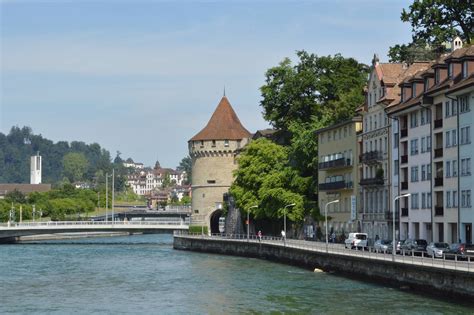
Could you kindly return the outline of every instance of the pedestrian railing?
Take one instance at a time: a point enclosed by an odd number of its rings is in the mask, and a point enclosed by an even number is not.
[[[58,221],[24,222],[20,223],[16,222],[6,223],[1,223],[0,227],[7,228],[22,228],[45,227],[53,227],[76,226],[78,227],[83,226],[145,226],[149,227],[153,226],[176,225],[185,226],[189,225],[183,220],[178,220],[170,221],[172,220],[156,221],[136,221],[133,220],[129,221],[65,221]]]
[[[444,254],[440,259],[433,256],[428,256],[426,252],[420,251],[401,251],[395,255],[390,252],[377,251],[372,247],[367,247],[364,249],[353,249],[345,248],[344,244],[330,243],[291,239],[273,236],[262,236],[260,239],[257,235],[235,234],[213,234],[209,235],[200,233],[190,233],[187,231],[175,231],[173,235],[182,237],[223,240],[231,242],[242,242],[263,243],[278,246],[301,249],[304,250],[328,253],[337,255],[350,256],[383,261],[391,261],[404,264],[425,266],[470,272],[474,272],[474,256],[470,256],[453,254]]]

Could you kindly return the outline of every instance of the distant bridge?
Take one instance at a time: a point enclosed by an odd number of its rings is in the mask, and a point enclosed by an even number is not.
[[[24,236],[62,233],[87,232],[106,232],[153,233],[172,232],[178,230],[188,230],[189,226],[185,220],[175,220],[171,221],[167,220],[165,221],[117,221],[113,222],[95,221],[60,221],[38,222],[16,223],[4,223],[0,224],[0,243],[14,241],[17,237]]]

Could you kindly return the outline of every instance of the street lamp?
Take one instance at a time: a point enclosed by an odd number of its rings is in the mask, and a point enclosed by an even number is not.
[[[284,207],[284,239],[285,237],[284,241],[286,241],[286,234],[287,236],[286,231],[286,209],[287,207],[291,207],[297,205],[294,203],[290,204],[289,204]]]
[[[326,254],[328,251],[328,228],[327,213],[328,205],[336,203],[339,203],[339,200],[336,200],[326,203],[325,208],[325,223],[326,241]]]
[[[395,204],[396,200],[401,199],[399,198],[407,197],[411,195],[410,193],[406,193],[408,194],[400,195],[398,196],[393,199],[393,220],[392,243],[392,261],[395,261],[396,249],[395,230],[395,212],[396,214]]]
[[[249,243],[249,229],[250,225],[248,224],[250,224],[249,217],[250,209],[255,208],[259,207],[257,206],[259,205],[255,205],[250,207],[249,206],[247,213],[247,240]]]

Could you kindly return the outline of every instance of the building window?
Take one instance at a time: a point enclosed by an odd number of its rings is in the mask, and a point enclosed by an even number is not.
[[[411,208],[414,209],[418,209],[419,207],[419,194],[417,193],[415,193],[411,195]]]
[[[445,174],[447,175],[444,175],[448,178],[451,177],[451,163],[450,161],[446,161],[446,169]]]
[[[418,126],[417,113],[418,112],[412,112],[410,115],[410,127],[413,128],[417,127]]]
[[[445,142],[445,147],[447,148],[451,146],[451,142],[450,131],[446,131]]]
[[[224,140],[224,146],[227,147],[229,146],[229,140]]]
[[[435,84],[438,84],[440,81],[440,70],[439,68],[435,70]]]
[[[449,208],[451,207],[451,193],[450,191],[446,191],[446,207]]]
[[[425,181],[427,178],[426,169],[426,165],[422,165],[421,168],[421,181]]]
[[[461,128],[461,139],[460,144],[469,144],[470,142],[470,126],[465,127]]]
[[[421,153],[427,152],[426,151],[426,139],[427,138],[423,137],[421,139]]]
[[[468,96],[466,95],[458,97],[458,102],[460,106],[460,113],[464,113],[470,111],[469,100]]]
[[[399,160],[394,160],[394,175],[398,175],[399,173]]]
[[[424,92],[426,92],[428,90],[429,86],[429,78],[426,77],[424,80]]]
[[[413,82],[412,89],[412,97],[415,98],[416,96],[416,85],[418,84],[414,83]]]
[[[212,147],[216,147],[216,140],[212,140]]]
[[[468,75],[468,61],[464,61],[463,63],[462,74],[463,78],[466,78]]]
[[[399,133],[395,133],[394,136],[394,148],[398,148],[399,142]]]
[[[204,146],[204,142],[205,141],[201,140],[200,145],[201,148],[205,147]]]
[[[450,117],[451,114],[450,113],[451,105],[449,100],[445,102],[445,117]]]
[[[466,176],[471,175],[470,167],[471,159],[469,158],[463,158],[465,159],[461,159],[461,174],[462,176]]]
[[[451,131],[452,139],[452,146],[456,146],[457,144],[457,130],[455,129]]]
[[[451,113],[453,116],[457,115],[457,102],[456,100],[452,100],[451,103]]]
[[[426,193],[421,193],[421,208],[424,209],[426,208]]]
[[[471,206],[471,190],[462,190],[461,193],[461,207],[466,208],[470,208]]]
[[[453,160],[452,163],[452,173],[453,177],[457,177],[457,160]]]
[[[410,141],[411,155],[417,155],[418,153],[418,139],[413,139]]]
[[[418,166],[412,166],[411,169],[411,182],[417,182],[418,180]]]
[[[453,207],[458,207],[458,196],[457,191],[453,191],[452,194],[452,199]]]

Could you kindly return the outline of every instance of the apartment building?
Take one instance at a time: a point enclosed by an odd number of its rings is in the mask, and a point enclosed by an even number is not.
[[[318,178],[319,182],[318,191],[319,208],[322,214],[324,214],[327,203],[338,199],[340,203],[334,203],[327,206],[327,214],[330,219],[328,222],[328,233],[334,232],[339,235],[361,230],[357,220],[358,178],[357,164],[359,152],[357,141],[357,134],[361,132],[362,128],[362,122],[360,117],[356,117],[351,120],[347,121],[324,128],[317,131],[318,143],[318,156],[319,160],[318,169]]]
[[[392,209],[391,200],[398,194],[398,173],[391,171],[398,168],[398,158],[391,157],[393,153],[398,157],[398,146],[391,147],[391,143],[398,143],[398,139],[394,140],[398,135],[392,131],[392,124],[385,111],[387,107],[398,103],[400,99],[400,88],[398,84],[407,76],[426,66],[426,63],[415,63],[409,66],[398,63],[379,63],[378,56],[374,56],[366,90],[366,102],[360,113],[363,119],[363,133],[359,136],[360,149],[362,153],[360,157],[360,173],[362,225],[362,230],[369,234],[369,239],[382,238],[387,239],[391,238],[393,228]],[[395,177],[397,184],[392,185],[392,181]],[[398,132],[398,124],[394,128]]]
[[[472,48],[461,48],[454,45],[456,50],[449,54],[441,57],[413,75],[405,77],[399,85],[401,92],[401,99],[399,103],[388,107],[387,112],[393,118],[399,129],[399,194],[411,193],[410,197],[402,199],[400,203],[400,239],[413,238],[423,238],[429,241],[456,242],[460,239],[472,241],[471,179],[470,168],[472,150],[470,144],[471,114],[469,105],[472,101],[472,86],[468,84],[473,71],[468,69],[474,56]]]

